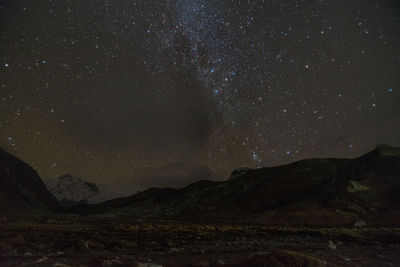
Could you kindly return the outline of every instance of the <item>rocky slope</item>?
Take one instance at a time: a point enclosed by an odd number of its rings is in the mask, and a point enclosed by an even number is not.
[[[1,149],[0,150],[0,212],[15,212],[36,209],[51,210],[56,209],[58,205],[55,197],[49,192],[36,171],[28,165],[16,157]]]
[[[99,187],[93,183],[87,182],[78,177],[68,174],[63,175],[63,176],[45,181],[45,183],[48,189],[60,202],[60,204],[67,206],[71,205],[75,205],[78,203],[95,203],[101,201],[101,196]]]
[[[274,224],[309,225],[355,225],[359,226],[383,224],[399,225],[400,219],[400,148],[379,145],[375,150],[360,157],[352,159],[311,159],[303,160],[287,165],[241,171],[232,178],[221,182],[203,180],[180,189],[166,188],[152,188],[129,197],[116,199],[92,205],[82,205],[62,210],[83,214],[99,214],[139,219],[160,218],[177,220],[210,221]],[[33,208],[54,209],[58,207],[57,201],[46,188],[37,173],[29,166],[7,152],[0,150],[0,204],[2,212],[31,209]],[[57,180],[68,182],[56,183],[55,192],[59,199],[79,201],[91,203],[99,190],[96,186],[67,175]],[[75,186],[79,184],[79,191]]]
[[[178,190],[165,188],[161,189],[153,188],[127,198],[122,198],[105,202],[92,206],[80,207],[79,211],[84,213],[88,212],[137,217],[145,216],[195,220],[239,221],[277,224],[284,223],[304,225],[352,224],[362,219],[371,224],[398,224],[399,220],[400,194],[400,148],[381,145],[371,152],[355,159],[311,159],[303,160],[287,165],[249,170],[234,178],[223,182],[201,181]]]

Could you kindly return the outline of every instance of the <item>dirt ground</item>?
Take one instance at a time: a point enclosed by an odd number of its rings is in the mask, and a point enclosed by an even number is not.
[[[77,266],[282,266],[400,266],[400,228],[390,227],[364,227],[360,228],[350,227],[310,227],[216,224],[197,224],[185,222],[150,220],[146,222],[100,217],[68,216],[31,216],[27,217],[0,217],[0,266],[52,266],[56,267]]]

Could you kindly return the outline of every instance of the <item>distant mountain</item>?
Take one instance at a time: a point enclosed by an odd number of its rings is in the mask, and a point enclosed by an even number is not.
[[[45,183],[49,191],[59,200],[60,204],[66,206],[75,205],[79,203],[88,203],[90,204],[98,202],[101,200],[101,196],[99,187],[93,183],[87,182],[75,176],[68,174],[62,176],[57,178],[46,180]]]
[[[153,188],[129,197],[117,199],[91,206],[80,207],[80,212],[99,213],[105,213],[137,218],[144,217],[162,217],[176,219],[201,220],[210,220],[234,222],[252,222],[274,224],[297,224],[301,225],[330,224],[352,224],[361,219],[370,224],[400,224],[400,148],[381,145],[374,150],[358,158],[350,159],[306,159],[287,165],[249,170],[241,169],[234,173],[234,178],[223,182],[203,181],[197,182],[178,190],[169,188],[163,189]]]
[[[118,183],[112,184],[108,183],[104,190],[109,192],[108,196],[129,196],[136,193],[136,192],[145,190],[151,187],[159,187],[161,188],[166,187],[181,188],[199,180],[213,178],[217,175],[210,168],[197,162],[177,162],[173,162],[155,167],[154,166],[150,167],[150,166],[136,170],[134,174],[124,177],[118,177]]]
[[[134,219],[163,218],[176,220],[209,221],[273,224],[312,225],[400,225],[400,148],[382,145],[360,157],[352,159],[308,159],[281,166],[256,169],[241,168],[234,171],[230,179],[219,182],[205,180],[193,183],[180,189],[166,188],[152,188],[129,197],[115,199],[92,205],[87,204],[61,209],[65,212],[74,212],[82,214],[101,214],[109,216],[121,216]],[[0,212],[11,212],[37,209],[52,210],[59,208],[57,200],[48,190],[36,172],[28,165],[0,148]],[[49,188],[53,188],[54,194],[63,201],[94,203],[100,191],[97,186],[70,175],[65,175],[48,183]]]
[[[53,210],[58,206],[56,198],[49,192],[36,171],[28,165],[16,157],[1,149],[0,150],[0,213],[5,212],[25,211],[34,209]]]

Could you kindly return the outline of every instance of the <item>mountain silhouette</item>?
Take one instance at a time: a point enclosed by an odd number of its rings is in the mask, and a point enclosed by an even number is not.
[[[58,205],[56,198],[49,192],[36,171],[31,167],[16,157],[0,148],[0,212],[16,212],[33,210],[37,209],[48,210],[53,210],[57,209]]]
[[[85,213],[102,213],[139,218],[148,216],[178,219],[199,220],[234,221],[278,224],[283,223],[312,225],[319,224],[351,224],[362,218],[370,223],[383,224],[398,223],[400,202],[400,149],[385,145],[381,145],[372,151],[360,157],[352,159],[329,158],[323,159],[306,159],[286,165],[256,169],[247,169],[234,177],[223,182],[206,181],[200,181],[178,190],[170,188],[152,188],[129,197],[116,199],[90,206],[81,206],[77,211]]]
[[[372,151],[360,157],[351,159],[341,158],[309,159],[302,160],[286,165],[254,169],[236,170],[228,180],[218,182],[206,180],[198,181],[180,189],[168,188],[152,188],[128,197],[119,198],[95,204],[84,204],[71,207],[60,207],[56,199],[46,188],[36,171],[20,160],[3,150],[0,151],[0,204],[3,211],[39,209],[57,210],[69,213],[105,215],[136,219],[157,218],[180,220],[233,222],[273,224],[314,225],[385,224],[397,225],[400,221],[400,148],[380,144]]]

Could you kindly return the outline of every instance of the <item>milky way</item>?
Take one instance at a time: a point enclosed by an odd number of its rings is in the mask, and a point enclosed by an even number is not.
[[[258,167],[282,164],[309,157],[354,157],[370,150],[380,142],[400,146],[400,7],[396,1],[240,1],[202,1],[188,0],[142,1],[10,1],[0,1],[1,56],[0,63],[0,145],[29,163],[46,179],[72,172],[87,180],[109,185],[125,193],[151,186],[180,186],[199,179],[225,179],[233,168],[241,166]]]

